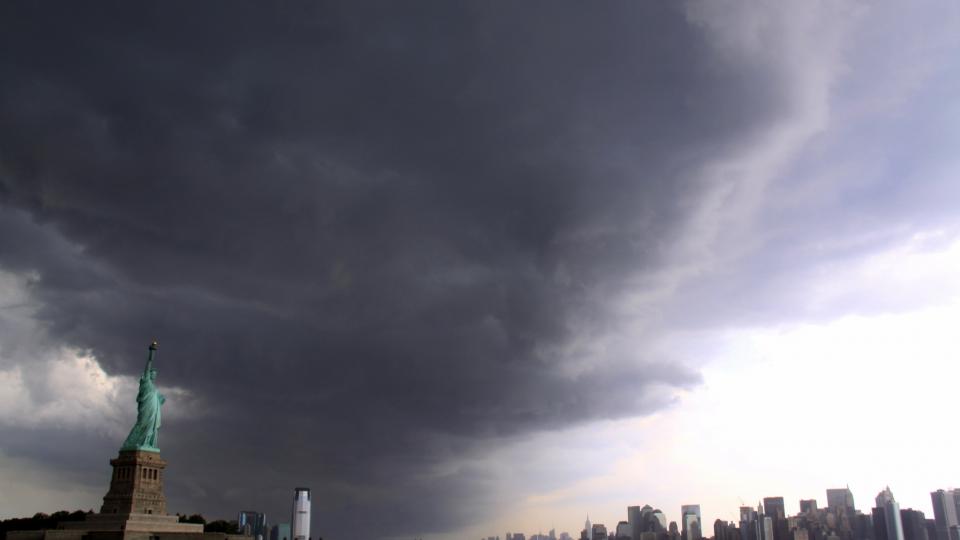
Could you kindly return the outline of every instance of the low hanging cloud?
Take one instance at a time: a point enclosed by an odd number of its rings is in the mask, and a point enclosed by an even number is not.
[[[441,3],[268,6],[242,3],[193,5],[5,5],[0,13],[0,266],[30,308],[0,345],[4,376],[15,377],[49,350],[81,354],[75,367],[101,376],[77,401],[117,392],[108,381],[134,381],[150,338],[160,339],[160,381],[179,390],[176,422],[165,423],[160,444],[175,471],[167,481],[174,510],[223,515],[252,506],[283,517],[292,485],[314,485],[320,535],[372,538],[403,534],[445,533],[493,516],[511,501],[496,500],[491,469],[465,458],[512,439],[600,420],[649,414],[700,382],[695,360],[665,355],[648,345],[676,326],[716,324],[731,312],[723,294],[738,290],[717,268],[755,264],[770,239],[748,235],[763,217],[773,179],[790,172],[799,151],[830,127],[830,93],[858,15],[798,2],[783,11],[727,2],[724,9],[693,3],[466,5]],[[45,432],[30,422],[0,426],[23,443],[0,448],[19,460],[34,446],[72,438],[79,424]],[[77,440],[90,449],[81,460],[46,453],[31,460],[65,469],[106,459],[119,443],[110,430]],[[43,408],[21,395],[2,398],[29,407],[23,417]],[[701,310],[687,293],[711,283]],[[109,397],[110,408],[134,405]]]

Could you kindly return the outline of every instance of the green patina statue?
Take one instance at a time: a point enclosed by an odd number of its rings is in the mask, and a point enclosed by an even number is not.
[[[159,452],[158,443],[158,431],[161,425],[161,407],[165,401],[165,397],[159,393],[155,383],[157,372],[152,366],[158,343],[154,341],[150,346],[146,367],[140,379],[137,399],[138,409],[137,420],[120,450],[133,450]]]

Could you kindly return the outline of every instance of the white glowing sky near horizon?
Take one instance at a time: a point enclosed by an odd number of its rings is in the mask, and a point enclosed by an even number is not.
[[[741,501],[754,506],[764,496],[784,496],[788,512],[798,512],[800,498],[815,498],[824,507],[826,489],[850,485],[859,509],[872,508],[875,494],[889,485],[903,508],[913,507],[932,517],[929,492],[960,484],[960,474],[951,465],[960,453],[960,432],[950,427],[956,384],[960,377],[960,331],[960,235],[934,230],[833,273],[828,280],[813,284],[811,302],[863,288],[875,290],[878,296],[899,297],[905,289],[916,295],[917,304],[902,310],[846,316],[820,322],[788,323],[772,327],[744,328],[681,336],[691,351],[699,350],[710,356],[702,370],[704,385],[683,395],[678,405],[649,417],[605,422],[532,438],[494,458],[515,465],[502,476],[550,484],[550,468],[570,473],[569,464],[576,463],[576,479],[553,489],[538,490],[536,485],[509,484],[504,491],[525,493],[524,501],[492,526],[471,527],[459,536],[548,531],[551,527],[577,535],[586,516],[610,529],[626,517],[626,506],[647,504],[663,510],[669,520],[677,520],[680,504],[700,503],[708,532],[715,518],[735,521]],[[942,239],[948,235],[938,250],[924,247],[931,236]],[[533,477],[519,473],[537,455]]]

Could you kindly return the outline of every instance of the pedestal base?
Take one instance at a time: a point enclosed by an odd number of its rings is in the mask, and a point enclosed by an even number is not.
[[[55,529],[51,530],[15,531],[7,531],[7,540],[253,540],[251,536],[234,535],[222,533],[205,532],[157,532],[126,530],[119,530],[101,531],[78,529]]]
[[[203,524],[180,523],[178,516],[133,513],[129,514],[96,514],[88,515],[85,521],[61,523],[61,529],[95,531],[134,531],[156,533],[189,533],[202,534],[204,528]]]
[[[110,462],[113,467],[113,473],[108,493],[104,496],[101,514],[118,514],[123,515],[143,514],[166,515],[166,503],[163,487],[163,480],[166,464],[158,452],[131,450],[120,451],[119,456]]]

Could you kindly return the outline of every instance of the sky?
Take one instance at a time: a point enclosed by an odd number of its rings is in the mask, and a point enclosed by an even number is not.
[[[735,519],[738,505],[783,495],[789,513],[806,497],[825,503],[825,489],[849,485],[861,510],[888,484],[901,504],[931,514],[930,491],[960,485],[960,433],[954,427],[960,351],[960,153],[960,4],[947,1],[675,1],[642,2],[150,3],[7,2],[0,6],[0,518],[100,506],[116,452],[135,419],[137,381],[151,339],[159,340],[158,381],[167,398],[160,438],[169,511],[232,518],[239,510],[260,509],[271,523],[288,521],[294,486],[313,488],[313,537],[445,539],[580,529],[586,516],[613,529],[631,505],[651,504],[677,521],[681,504],[700,503],[705,521]]]

